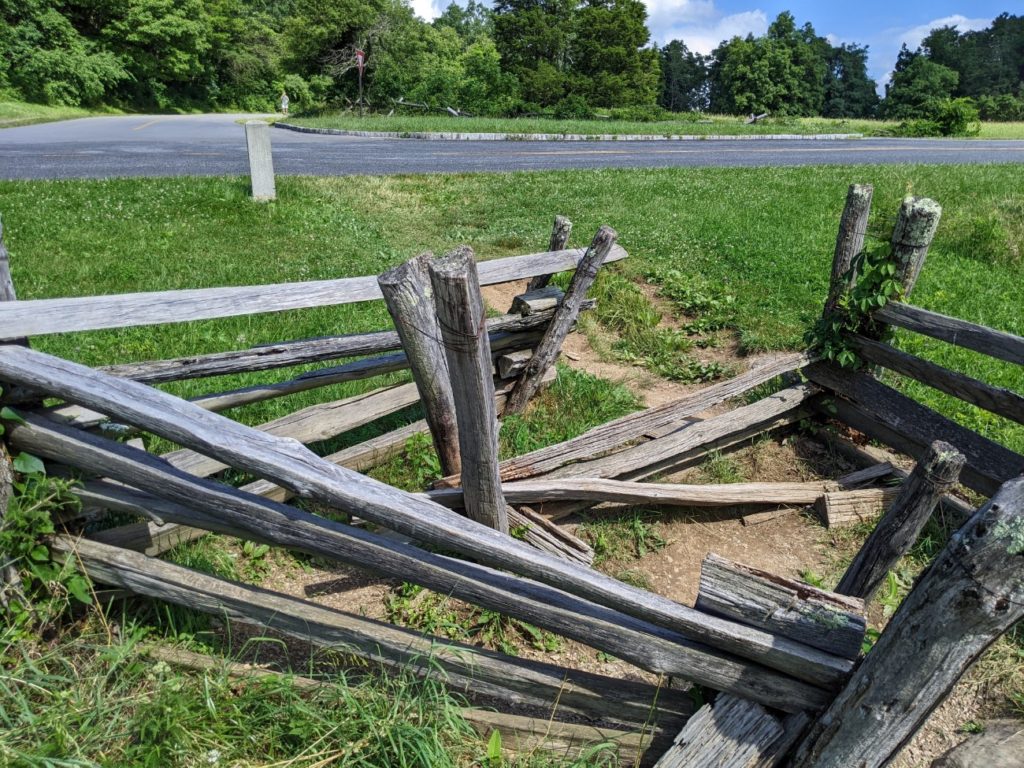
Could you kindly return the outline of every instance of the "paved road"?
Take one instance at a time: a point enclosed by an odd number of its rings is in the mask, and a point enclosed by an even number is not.
[[[833,142],[752,140],[740,142],[451,142],[375,139],[301,134],[279,129],[272,132],[275,169],[278,174],[334,175],[527,170],[620,167],[741,166],[888,163],[965,163],[1024,162],[1024,141],[869,139]],[[244,132],[237,115],[208,115],[200,116],[138,116],[98,117],[0,130],[0,179],[99,178],[121,176],[211,175],[247,173]]]

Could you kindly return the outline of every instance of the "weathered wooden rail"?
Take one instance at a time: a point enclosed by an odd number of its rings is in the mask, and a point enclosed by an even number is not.
[[[1021,616],[1022,456],[909,399],[868,371],[841,369],[812,352],[778,356],[727,382],[595,428],[579,437],[499,463],[496,423],[505,405],[519,412],[547,379],[602,264],[626,257],[612,230],[602,227],[588,249],[566,249],[571,223],[558,216],[547,253],[478,263],[467,248],[438,259],[426,254],[381,275],[310,283],[18,302],[1,258],[0,374],[25,418],[7,424],[6,443],[83,474],[76,491],[88,507],[136,515],[140,520],[81,540],[60,535],[53,550],[77,560],[94,579],[130,592],[248,621],[390,666],[412,667],[468,693],[559,710],[635,729],[653,717],[680,733],[658,762],[663,766],[884,766],[981,651]],[[686,695],[480,651],[171,565],[157,558],[165,549],[210,531],[273,544],[415,583],[564,635],[659,675],[681,678],[719,693],[694,713]],[[834,593],[711,556],[703,564],[698,599],[691,607],[617,581],[589,568],[592,551],[553,521],[597,503],[691,506],[813,505],[830,526],[881,519]],[[889,327],[919,332],[1021,365],[1024,339],[907,305],[942,213],[936,202],[907,198],[896,223],[890,257],[902,289],[900,297],[854,327],[846,297],[857,283],[872,195],[870,186],[853,186],[841,221],[823,319],[853,326],[846,343],[864,362],[919,381],[1003,417],[1024,423],[1023,396],[898,350]],[[34,335],[196,320],[383,299],[396,330],[305,340],[170,360],[124,363],[93,369],[34,351],[23,340]],[[818,414],[827,414],[919,460],[909,474],[852,446],[867,468],[834,481],[697,486],[647,481]],[[866,605],[884,574],[907,552],[938,504],[969,520],[898,612],[867,659],[862,658]],[[413,382],[314,405],[253,429],[218,414],[240,405],[410,368]],[[359,473],[402,452],[411,435],[430,433],[446,476],[433,490],[410,495]],[[363,357],[268,384],[216,392],[186,402],[152,387],[159,383]],[[427,418],[322,458],[305,448],[419,403]],[[111,439],[93,429],[107,419],[183,446],[161,457]],[[531,280],[508,314],[485,320],[479,286],[521,279]],[[773,393],[711,417],[706,411],[778,378]],[[995,499],[978,513],[949,494],[958,481]],[[286,503],[305,498],[349,514],[351,523],[334,522]],[[941,619],[936,606],[947,606],[970,625],[972,641],[956,644],[962,628]],[[875,708],[898,702],[899,714],[880,729],[862,701]],[[552,272],[578,268],[565,295],[547,284]],[[228,467],[256,478],[238,489],[217,478]],[[401,540],[359,526],[364,521],[403,535]],[[875,487],[883,477],[904,481],[899,487]],[[64,400],[64,405],[40,408],[43,397]],[[898,680],[900,668],[912,669],[912,684]]]

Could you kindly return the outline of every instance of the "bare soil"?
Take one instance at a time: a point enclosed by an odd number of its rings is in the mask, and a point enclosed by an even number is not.
[[[794,509],[762,522],[743,521],[751,509],[735,509],[664,511],[650,525],[665,544],[639,557],[623,551],[600,565],[613,576],[625,569],[641,572],[654,591],[683,603],[694,604],[702,559],[710,552],[793,579],[814,573],[834,584],[857,543],[838,541],[823,528],[811,511]],[[379,619],[387,619],[387,602],[398,582],[371,577],[351,568],[315,563],[300,567],[288,558],[275,557],[262,586],[335,608]],[[1003,700],[995,692],[999,687],[989,668],[971,671],[893,764],[899,768],[922,768],[965,737],[964,724],[1007,712]],[[783,481],[834,478],[854,469],[813,439],[799,436],[785,439],[762,439],[728,456],[732,468],[748,481]],[[624,385],[651,407],[685,395],[701,387],[662,380],[641,369],[603,360],[582,333],[571,334],[563,349],[563,363]],[[563,640],[555,651],[540,651],[523,642],[519,646],[520,655],[627,679],[654,680],[650,674],[575,642]],[[249,659],[290,665],[302,672],[311,649],[289,639],[282,644],[253,646]],[[526,287],[523,283],[484,288],[485,301],[496,311],[505,312],[514,296]],[[748,368],[754,359],[737,357],[733,347],[711,351],[722,356],[739,372]],[[675,476],[688,482],[715,482],[701,466]],[[471,608],[450,600],[450,607],[466,616]],[[248,629],[235,629],[236,644],[250,636]],[[872,611],[873,624],[885,623],[879,611]],[[569,520],[566,527],[577,531],[581,520]],[[612,510],[591,513],[591,518],[616,512]]]

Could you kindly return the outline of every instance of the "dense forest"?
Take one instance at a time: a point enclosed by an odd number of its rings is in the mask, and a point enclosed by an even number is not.
[[[78,106],[110,105],[129,109],[271,109],[284,88],[297,108],[307,110],[352,104],[357,97],[356,50],[366,52],[365,95],[371,107],[390,109],[393,99],[454,107],[481,115],[548,114],[560,117],[587,117],[597,110],[642,119],[667,111],[841,117],[886,117],[901,120],[938,120],[954,115],[1000,120],[1024,120],[1024,16],[1000,15],[986,30],[961,33],[952,26],[933,30],[916,51],[904,47],[882,100],[867,70],[867,47],[855,44],[834,45],[784,11],[763,36],[725,40],[707,57],[692,51],[679,39],[659,48],[651,43],[645,5],[639,0],[495,0],[492,8],[472,0],[465,7],[453,3],[430,24],[416,17],[406,0],[0,0],[0,94],[27,101]]]

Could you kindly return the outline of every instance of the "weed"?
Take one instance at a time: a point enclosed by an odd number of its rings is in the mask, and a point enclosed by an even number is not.
[[[668,544],[656,527],[661,513],[653,510],[631,509],[616,517],[589,518],[579,527],[579,534],[589,542],[595,553],[595,565],[600,565],[608,561],[625,562],[642,558],[649,553],[663,548]]]
[[[719,451],[711,451],[700,467],[701,474],[710,483],[724,484],[744,482],[746,479],[741,468],[732,458],[725,456]]]

